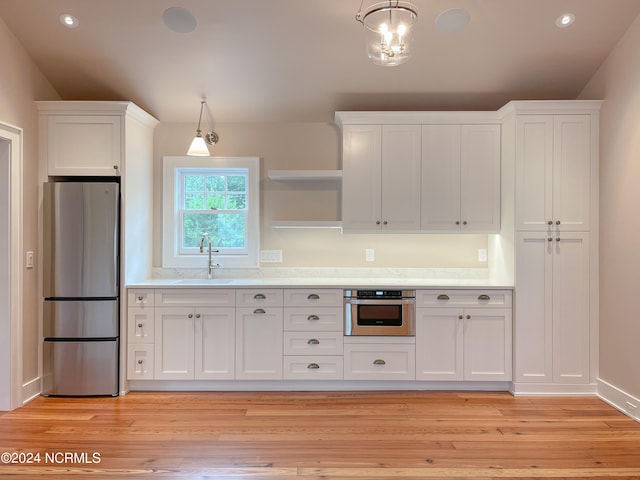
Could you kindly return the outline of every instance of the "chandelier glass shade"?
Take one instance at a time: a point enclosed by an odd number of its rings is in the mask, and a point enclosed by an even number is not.
[[[370,60],[377,65],[386,66],[393,66],[405,63],[412,55],[412,45],[411,28],[417,20],[417,11],[411,2],[405,1],[390,0],[383,2],[376,3],[363,10],[361,5],[360,9],[356,15],[356,19],[365,27],[365,34],[367,53]]]

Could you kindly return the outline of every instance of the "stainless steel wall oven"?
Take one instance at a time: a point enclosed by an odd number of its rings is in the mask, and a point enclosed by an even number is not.
[[[344,334],[348,336],[415,336],[415,290],[366,289],[368,290],[344,290]]]

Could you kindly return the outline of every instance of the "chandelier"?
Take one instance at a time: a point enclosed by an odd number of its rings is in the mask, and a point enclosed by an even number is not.
[[[365,35],[368,58],[374,63],[383,66],[394,66],[406,62],[410,57],[412,52],[411,45],[411,27],[417,20],[417,11],[411,2],[407,1],[392,0],[376,3],[362,10],[364,0],[362,0],[359,10],[355,17],[365,28]]]

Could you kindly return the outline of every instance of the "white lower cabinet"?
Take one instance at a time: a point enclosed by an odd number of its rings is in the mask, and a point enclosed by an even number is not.
[[[154,344],[138,344],[132,343],[128,345],[127,354],[127,379],[132,380],[153,380],[154,376]]]
[[[277,380],[283,378],[283,307],[266,307],[244,307],[236,309],[236,371],[235,378],[239,380]]]
[[[335,356],[321,356],[315,355],[301,356],[284,356],[284,379],[289,380],[339,380],[343,378],[343,355]]]
[[[234,379],[234,365],[235,309],[231,307],[162,307],[155,310],[155,347],[154,378],[170,380],[205,379]]]
[[[410,343],[344,343],[344,380],[415,380],[415,345]],[[383,342],[383,337],[377,337],[378,341]]]
[[[516,345],[515,382],[571,384],[585,384],[590,382],[590,259],[589,233],[577,232],[565,232],[553,235],[543,232],[517,232],[516,237],[516,282],[517,294],[515,303],[516,321]]]
[[[463,381],[510,381],[512,377],[512,316],[510,292],[481,292],[457,291],[455,292],[439,292],[434,298],[440,298],[440,307],[417,308],[416,329],[416,379],[432,381],[452,380]],[[434,296],[433,291],[418,292],[418,303],[429,303]],[[497,300],[504,308],[498,308],[490,305]],[[471,304],[474,298],[475,307],[461,306]]]

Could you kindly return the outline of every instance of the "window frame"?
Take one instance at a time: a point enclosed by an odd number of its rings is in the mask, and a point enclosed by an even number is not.
[[[246,249],[246,253],[219,253],[215,255],[215,261],[223,268],[242,268],[258,266],[260,238],[260,157],[209,157],[165,156],[163,160],[163,236],[162,249],[163,267],[205,268],[207,253],[180,253],[179,243],[181,235],[179,222],[180,200],[178,193],[181,189],[179,169],[195,169],[202,170],[210,168],[217,169],[247,169]]]

